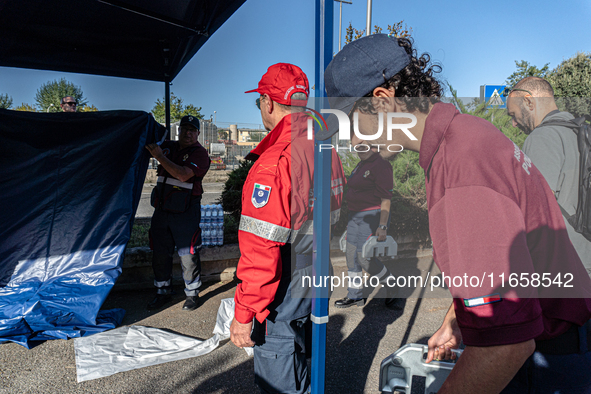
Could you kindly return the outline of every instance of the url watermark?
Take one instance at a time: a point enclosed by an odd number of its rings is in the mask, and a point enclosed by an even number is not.
[[[328,288],[332,291],[343,286],[352,288],[371,287],[428,288],[432,291],[437,288],[480,288],[485,287],[515,288],[519,287],[524,288],[530,287],[534,288],[545,287],[572,288],[573,273],[559,273],[555,274],[545,273],[525,273],[497,274],[484,272],[481,277],[467,274],[460,276],[449,276],[442,272],[440,275],[431,275],[429,271],[424,278],[420,275],[397,276],[391,275],[381,280],[376,276],[371,276],[365,273],[361,276],[348,276],[344,272],[339,276],[302,276],[302,287],[313,288]]]

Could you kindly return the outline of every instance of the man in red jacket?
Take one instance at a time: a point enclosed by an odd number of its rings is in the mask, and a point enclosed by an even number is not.
[[[308,79],[300,68],[291,64],[279,63],[270,67],[259,83],[258,88],[249,92],[257,92],[261,95],[257,101],[265,128],[270,132],[245,159],[256,160],[250,171],[243,188],[239,240],[241,255],[236,274],[242,282],[237,287],[235,295],[235,317],[231,325],[231,340],[239,347],[254,347],[255,381],[263,392],[300,393],[307,392],[309,385],[306,357],[306,325],[309,321],[311,309],[311,297],[301,290],[301,278],[305,275],[312,276],[312,234],[314,142],[307,138],[307,125],[311,115],[304,111],[308,97]],[[338,156],[333,150],[331,217],[333,225],[338,220],[345,176]]]
[[[342,49],[327,67],[325,81],[331,107],[354,119],[351,145],[376,144],[384,157],[391,157],[402,147],[419,153],[419,163],[425,171],[430,233],[433,241],[434,259],[441,271],[455,280],[446,282],[454,299],[441,327],[430,339],[427,361],[451,357],[451,349],[465,343],[465,350],[438,393],[591,393],[591,335],[588,328],[591,315],[591,282],[568,237],[560,209],[551,190],[540,172],[517,146],[490,123],[478,117],[459,113],[453,105],[438,102],[443,90],[434,76],[439,67],[430,65],[428,54],[418,57],[411,40],[376,34],[353,41]],[[317,133],[317,139],[324,140],[337,131],[329,119],[327,133]],[[340,136],[350,134],[346,128]]]

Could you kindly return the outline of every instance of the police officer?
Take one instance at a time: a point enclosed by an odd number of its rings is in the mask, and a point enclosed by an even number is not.
[[[200,204],[203,192],[202,181],[210,166],[210,159],[206,150],[198,141],[200,130],[199,120],[193,116],[186,116],[181,119],[179,141],[165,141],[162,145],[152,144],[145,146],[152,156],[159,161],[157,186],[153,189],[151,201],[155,209],[151,223],[150,236],[153,253],[152,263],[157,291],[155,298],[148,305],[149,310],[160,308],[173,299],[171,286],[173,254],[176,246],[181,262],[185,286],[186,300],[182,308],[184,310],[193,310],[198,307],[201,264],[199,256],[201,241],[200,219],[201,215]]]
[[[311,115],[305,111],[308,94],[308,79],[300,68],[291,64],[279,63],[270,67],[255,90],[260,96],[257,102],[265,128],[270,132],[246,158],[256,160],[243,187],[239,240],[241,255],[237,269],[237,276],[242,281],[237,287],[235,295],[235,316],[230,328],[232,341],[239,347],[254,346],[255,381],[264,393],[303,393],[308,391],[309,381],[306,360],[306,326],[309,322],[311,309],[311,295],[301,293],[301,279],[303,275],[311,275],[312,251],[313,170],[314,143],[307,139],[307,125]],[[331,179],[332,183],[331,217],[335,223],[338,218],[342,196],[344,177],[338,155],[333,150]]]

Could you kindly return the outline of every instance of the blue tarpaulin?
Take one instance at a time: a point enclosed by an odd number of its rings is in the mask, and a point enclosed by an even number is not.
[[[13,341],[29,348],[34,341],[80,337],[113,328],[120,324],[124,310],[98,311],[120,273],[125,248],[130,236],[134,217],[141,195],[142,187],[150,157],[144,146],[161,138],[165,130],[148,113],[137,111],[112,111],[88,113],[64,113],[46,114],[0,110],[0,245],[0,342]]]

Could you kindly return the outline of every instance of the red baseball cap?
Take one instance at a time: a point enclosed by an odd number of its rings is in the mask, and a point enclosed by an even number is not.
[[[258,88],[244,92],[246,93],[257,92],[260,94],[268,94],[272,100],[280,104],[289,105],[306,106],[307,100],[291,100],[292,94],[299,92],[304,93],[308,98],[309,94],[309,85],[308,80],[304,72],[298,67],[294,65],[286,63],[278,63],[269,67],[267,71],[262,77],[258,84]]]

